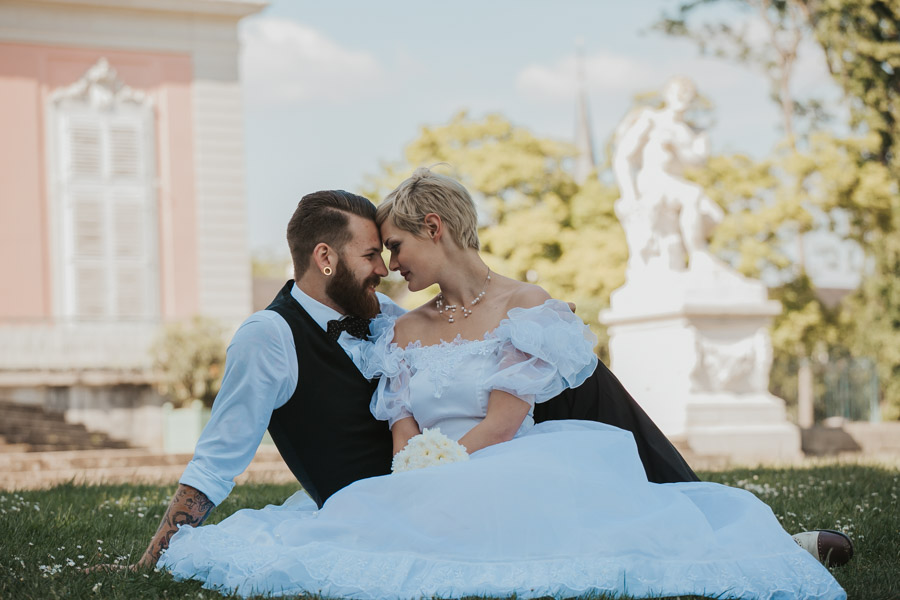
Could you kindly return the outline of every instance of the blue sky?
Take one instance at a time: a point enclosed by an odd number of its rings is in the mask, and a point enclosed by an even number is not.
[[[404,146],[417,136],[420,126],[444,123],[461,108],[476,116],[495,111],[538,134],[571,141],[574,127],[574,60],[576,39],[583,39],[587,70],[589,101],[595,145],[600,148],[629,107],[635,93],[657,89],[672,75],[687,74],[715,104],[715,125],[709,130],[714,152],[745,152],[760,157],[778,141],[778,112],[768,97],[767,82],[759,72],[718,59],[700,57],[693,44],[646,30],[662,12],[677,5],[672,0],[592,1],[503,0],[427,3],[405,0],[320,2],[275,0],[261,13],[241,23],[250,248],[257,253],[284,253],[283,231],[300,196],[319,189],[342,188],[357,192],[367,175],[377,174],[381,162],[400,160]],[[810,44],[802,48],[796,79],[797,88],[832,98],[836,94],[817,46]]]

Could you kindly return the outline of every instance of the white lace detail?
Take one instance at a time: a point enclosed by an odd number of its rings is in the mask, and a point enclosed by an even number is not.
[[[495,354],[500,346],[499,340],[467,340],[458,335],[455,339],[449,342],[443,340],[437,345],[424,346],[418,341],[410,344],[403,350],[396,350],[402,354],[404,361],[412,365],[412,374],[422,372],[428,376],[433,388],[433,397],[437,399],[441,397],[446,389],[461,375],[460,366],[466,357],[475,355],[480,356],[486,356]]]

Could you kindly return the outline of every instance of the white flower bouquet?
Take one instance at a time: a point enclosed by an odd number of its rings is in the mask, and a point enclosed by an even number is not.
[[[442,434],[438,428],[426,429],[422,433],[412,437],[408,442],[406,447],[395,455],[392,462],[392,472],[399,472],[432,466],[468,460],[469,456],[464,446]]]

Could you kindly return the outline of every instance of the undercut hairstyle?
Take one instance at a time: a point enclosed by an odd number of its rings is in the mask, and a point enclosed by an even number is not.
[[[320,243],[326,243],[340,253],[345,245],[353,238],[349,226],[349,214],[375,221],[375,207],[371,201],[364,197],[341,190],[326,190],[305,195],[300,201],[287,227],[287,239],[293,263],[295,280],[299,280],[308,269],[314,248]]]
[[[480,246],[477,230],[477,214],[474,202],[464,186],[452,178],[432,172],[428,167],[417,168],[413,174],[392,191],[378,207],[376,214],[376,224],[380,227],[389,217],[396,227],[420,237],[424,235],[422,231],[425,216],[430,213],[438,214],[454,240],[462,249],[471,248],[478,250]]]

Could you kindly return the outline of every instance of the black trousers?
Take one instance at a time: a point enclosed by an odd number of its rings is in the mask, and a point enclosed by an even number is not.
[[[632,432],[649,481],[659,483],[699,481],[697,476],[678,451],[637,403],[618,380],[601,361],[594,372],[580,387],[565,390],[562,394],[546,402],[535,405],[534,416],[536,422],[564,419],[579,419],[601,422]]]

